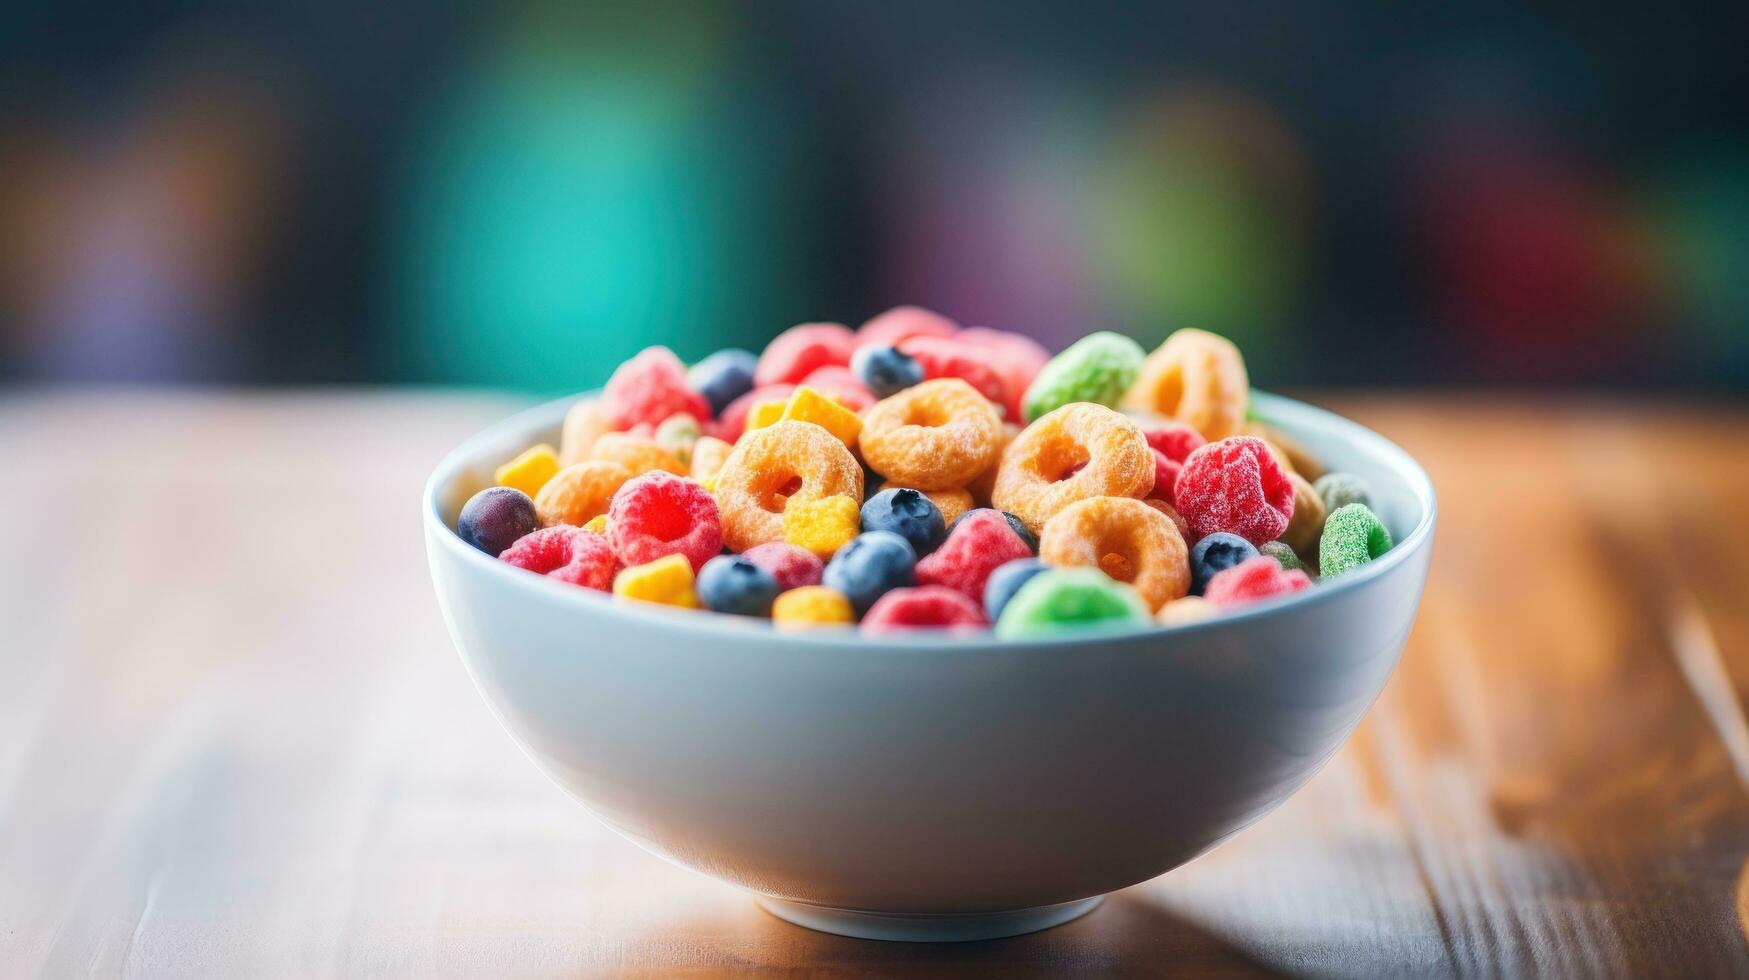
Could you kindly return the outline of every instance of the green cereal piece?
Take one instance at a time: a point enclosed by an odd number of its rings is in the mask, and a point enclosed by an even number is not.
[[[1013,638],[1087,627],[1144,626],[1151,622],[1150,612],[1131,586],[1115,581],[1094,568],[1056,568],[1037,574],[1024,584],[1003,609],[994,630],[999,638]]]
[[[1270,541],[1259,547],[1259,552],[1263,555],[1273,558],[1281,565],[1284,570],[1293,570],[1297,569],[1311,572],[1290,546],[1280,541]]]
[[[1361,503],[1350,503],[1329,514],[1319,543],[1319,563],[1324,578],[1332,578],[1381,556],[1393,547],[1391,535],[1368,506]]]
[[[1358,503],[1371,507],[1370,488],[1366,482],[1359,477],[1352,474],[1340,472],[1330,472],[1318,478],[1312,486],[1324,504],[1327,513],[1331,513],[1349,504]]]
[[[670,416],[657,427],[653,438],[657,445],[671,453],[683,465],[689,466],[693,447],[702,434],[702,429],[698,420],[690,414],[682,412]]]
[[[1136,379],[1146,355],[1140,346],[1129,337],[1106,331],[1089,334],[1060,353],[1041,369],[1026,392],[1022,407],[1028,423],[1064,405],[1076,402],[1091,402],[1114,408]]]

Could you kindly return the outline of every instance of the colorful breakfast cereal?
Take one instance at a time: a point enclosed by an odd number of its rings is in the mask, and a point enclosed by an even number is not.
[[[1333,578],[1380,557],[1393,547],[1392,536],[1369,507],[1362,503],[1351,503],[1336,509],[1326,519],[1319,543],[1319,566],[1322,577]]]

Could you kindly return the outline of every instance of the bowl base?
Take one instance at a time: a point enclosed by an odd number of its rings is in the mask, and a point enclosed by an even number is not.
[[[965,914],[915,914],[863,912],[761,897],[755,900],[771,914],[788,922],[818,931],[855,938],[907,942],[950,942],[995,939],[1026,934],[1068,922],[1088,913],[1103,901],[1103,895],[1060,904],[1002,912]]]

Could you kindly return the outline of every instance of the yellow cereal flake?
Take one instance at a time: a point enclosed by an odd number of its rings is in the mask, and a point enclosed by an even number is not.
[[[821,498],[792,497],[783,511],[782,519],[785,542],[810,551],[823,559],[829,558],[841,547],[857,535],[860,529],[860,506],[855,498],[844,495],[834,495]]]
[[[846,625],[853,622],[852,608],[847,596],[825,586],[804,586],[780,594],[774,602],[771,615],[775,626],[781,630],[801,630],[825,626]]]
[[[855,446],[862,427],[862,421],[857,414],[831,398],[810,387],[802,386],[795,390],[785,407],[782,418],[792,420],[811,422],[825,428],[848,446]]]
[[[600,514],[592,518],[582,526],[582,530],[591,533],[605,536],[607,532],[608,515],[604,514]]]
[[[690,562],[684,555],[675,553],[645,564],[622,569],[614,578],[613,593],[620,598],[695,609],[699,605],[694,588],[694,576]]]
[[[770,426],[782,418],[787,407],[787,403],[779,400],[762,400],[755,403],[750,409],[745,426],[745,431],[752,431]]]
[[[511,487],[521,491],[532,498],[538,494],[541,488],[561,468],[556,450],[549,444],[542,443],[528,449],[496,470],[493,480],[497,485]]]

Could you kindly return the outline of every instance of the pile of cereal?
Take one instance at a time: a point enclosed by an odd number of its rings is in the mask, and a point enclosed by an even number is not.
[[[782,332],[759,354],[725,349],[688,368],[667,348],[651,347],[619,366],[600,393],[569,410],[558,446],[536,445],[497,469],[494,483],[463,506],[456,530],[467,543],[527,571],[625,599],[770,619],[783,630],[857,624],[865,631],[989,628],[1006,638],[1074,628],[1179,624],[1303,588],[1376,559],[1393,546],[1361,479],[1327,472],[1296,444],[1248,417],[1249,383],[1240,353],[1229,341],[1205,331],[1181,329],[1150,355],[1127,337],[1105,331],[1085,337],[1054,357],[1023,335],[958,324],[924,309],[900,306],[853,330],[835,323],[807,323]]]

